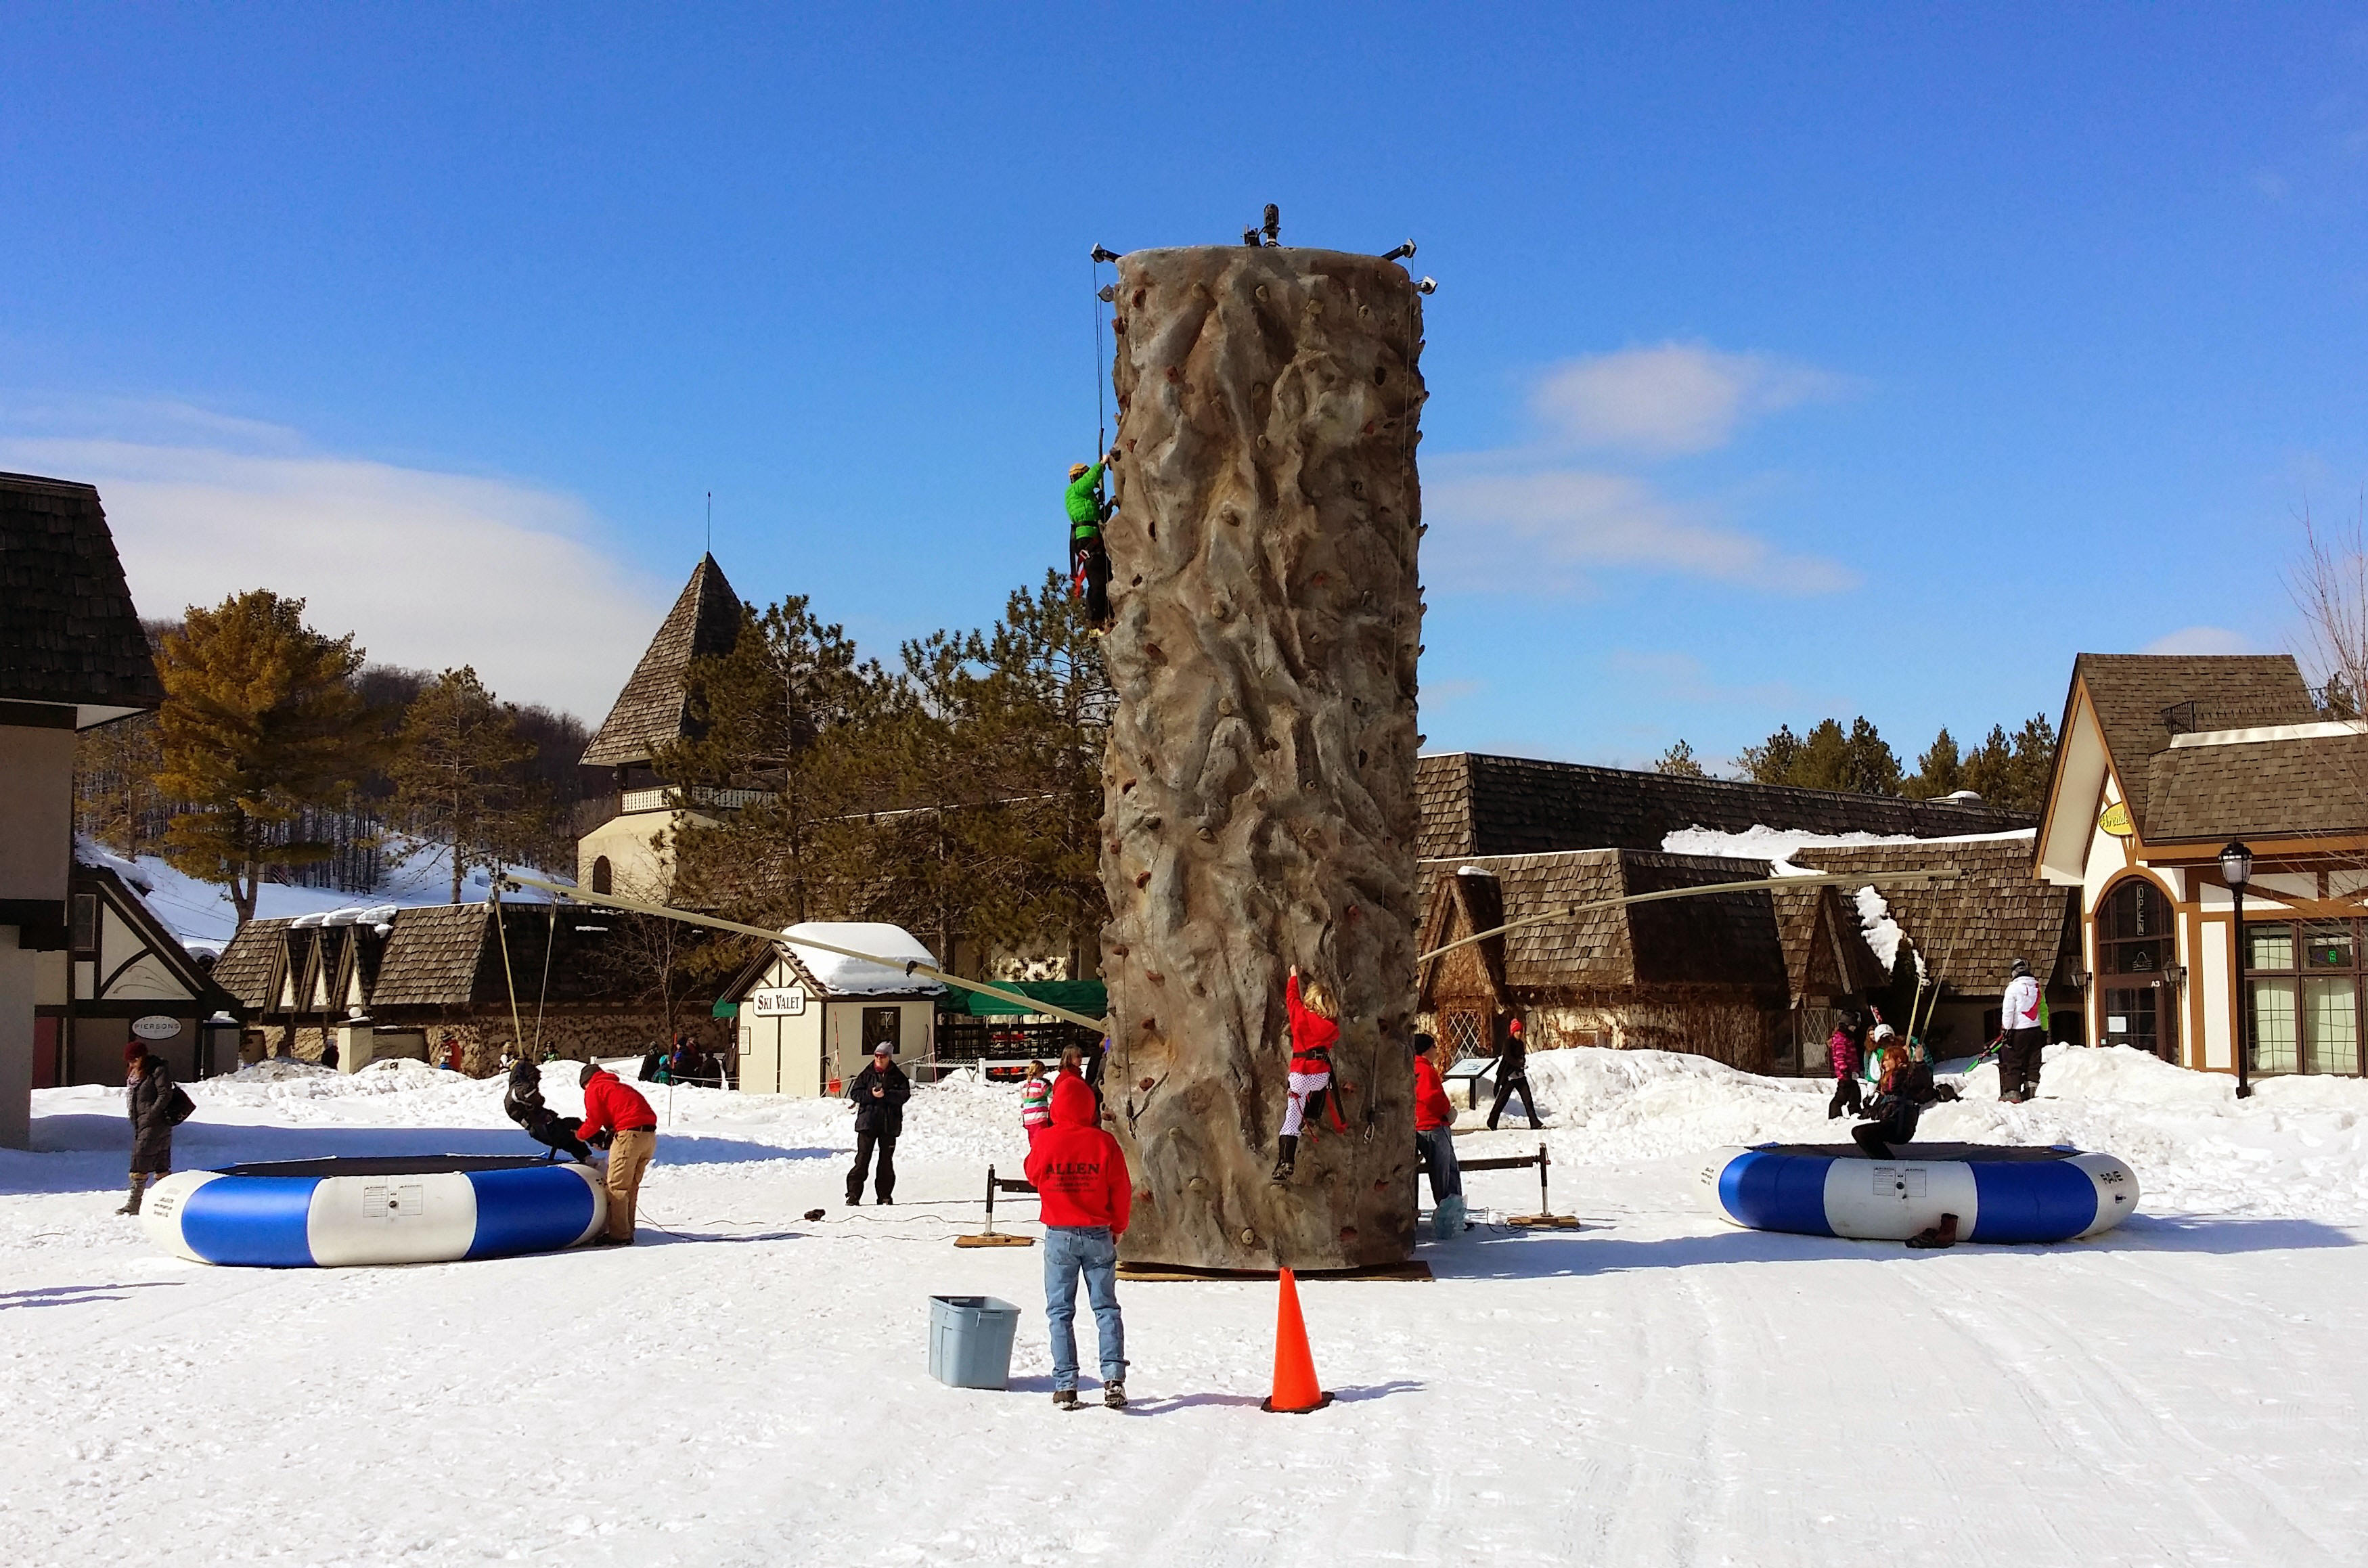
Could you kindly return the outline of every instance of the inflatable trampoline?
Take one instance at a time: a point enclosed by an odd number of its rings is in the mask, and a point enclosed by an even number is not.
[[[477,1259],[563,1249],[590,1239],[606,1222],[601,1174],[588,1166],[529,1158],[449,1156],[344,1158],[251,1165],[169,1175],[150,1189],[142,1217],[154,1241],[170,1252],[208,1264],[260,1267],[333,1267]]]
[[[2137,1208],[2140,1186],[2128,1166],[2115,1156],[2063,1147],[2038,1148],[1949,1143],[1903,1145],[1898,1159],[1870,1160],[1854,1145],[1767,1145],[1719,1151],[1702,1171],[1706,1200],[1721,1216],[1748,1228],[1853,1239],[1906,1241],[1953,1213],[1959,1238],[1984,1243],[2045,1243],[2081,1238],[2110,1230]]]

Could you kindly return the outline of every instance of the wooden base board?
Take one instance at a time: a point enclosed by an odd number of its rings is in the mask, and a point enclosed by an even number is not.
[[[1280,1277],[1276,1270],[1196,1269],[1176,1266],[1121,1262],[1116,1272],[1123,1280],[1151,1282],[1214,1282],[1272,1281]],[[1368,1280],[1430,1281],[1433,1277],[1428,1262],[1410,1260],[1404,1263],[1350,1269],[1294,1270],[1294,1278],[1310,1281]]]
[[[954,1245],[962,1248],[1030,1246],[1035,1245],[1035,1238],[1006,1233],[980,1233],[954,1237]]]
[[[1536,1229],[1578,1230],[1584,1228],[1581,1221],[1577,1216],[1563,1216],[1548,1214],[1533,1214],[1509,1217],[1500,1222],[1512,1227]]]

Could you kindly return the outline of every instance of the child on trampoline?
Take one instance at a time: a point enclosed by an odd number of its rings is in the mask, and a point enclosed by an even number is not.
[[[1288,1098],[1279,1140],[1279,1156],[1270,1179],[1279,1183],[1287,1180],[1294,1171],[1297,1145],[1306,1116],[1322,1114],[1332,1074],[1331,1051],[1339,1038],[1338,1005],[1323,983],[1311,979],[1304,986],[1296,965],[1290,970],[1284,995],[1292,1045],[1288,1075]]]

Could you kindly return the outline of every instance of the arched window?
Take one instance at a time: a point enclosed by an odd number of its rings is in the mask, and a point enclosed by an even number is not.
[[[591,869],[591,892],[604,895],[612,893],[612,870],[609,859],[606,856],[596,858]]]
[[[2135,1047],[2174,1062],[2180,1061],[2179,988],[2166,980],[2165,969],[2176,962],[2171,904],[2160,889],[2143,878],[2132,878],[2114,887],[2095,913],[2096,983],[2102,994],[2102,1042]]]

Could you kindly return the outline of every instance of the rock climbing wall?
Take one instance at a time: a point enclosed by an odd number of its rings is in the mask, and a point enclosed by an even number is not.
[[[1107,533],[1115,623],[1104,645],[1119,697],[1106,767],[1102,875],[1113,913],[1102,940],[1115,1034],[1105,1089],[1134,1174],[1138,1207],[1121,1250],[1127,1260],[1199,1268],[1352,1267],[1404,1261],[1412,1248],[1416,1200],[1411,1097],[1417,658],[1422,608],[1417,568],[1420,297],[1396,264],[1314,248],[1240,246],[1145,250],[1121,258],[1115,301],[1119,513]],[[1343,1037],[1334,1058],[1347,1133],[1312,1126],[1289,1184],[1269,1181],[1286,1094],[1285,972],[1294,963],[1341,995]]]

